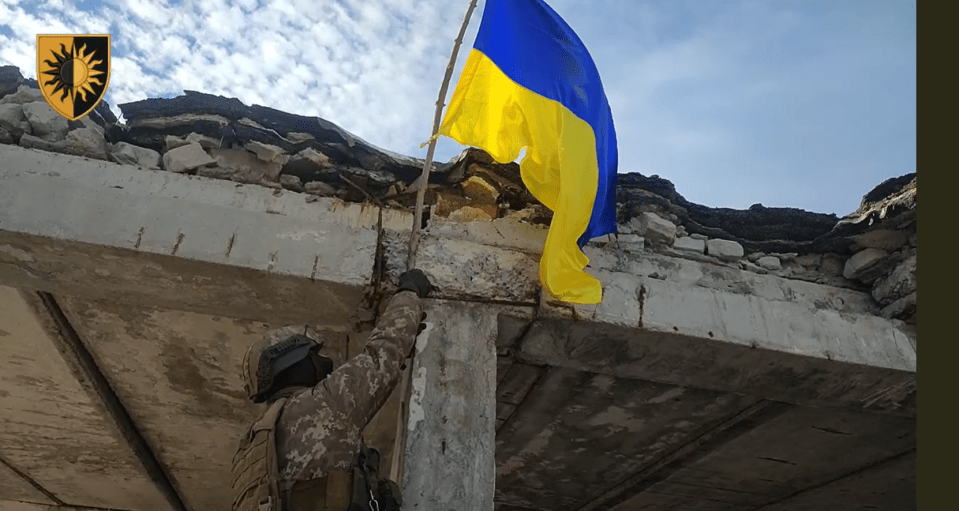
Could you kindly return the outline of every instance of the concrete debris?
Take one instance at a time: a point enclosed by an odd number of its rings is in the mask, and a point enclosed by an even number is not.
[[[636,234],[626,234],[624,235],[619,235],[617,239],[619,247],[628,252],[633,253],[642,252],[645,248],[645,240],[643,237]]]
[[[162,157],[164,169],[172,172],[179,173],[188,172],[203,167],[210,166],[218,162],[204,151],[199,143],[192,142],[168,151]]]
[[[85,157],[108,161],[108,145],[101,135],[91,128],[81,128],[71,131],[63,140],[55,141],[49,141],[41,138],[26,134],[21,137],[20,147],[38,149],[46,151]]]
[[[881,310],[880,315],[888,319],[899,319],[914,324],[916,323],[917,307],[917,294],[915,291],[893,302]]]
[[[868,248],[853,255],[846,263],[843,272],[843,276],[849,280],[860,279],[862,273],[874,266],[881,260],[887,256],[888,252],[882,249]]]
[[[14,144],[19,142],[15,142],[11,134],[4,128],[0,127],[0,144]]]
[[[676,236],[678,237],[682,237],[687,236],[687,232],[684,226],[682,225],[677,225],[676,230]]]
[[[913,233],[909,238],[909,242],[910,246],[915,247],[917,246],[917,233]]]
[[[483,178],[476,176],[472,176],[462,183],[463,192],[465,196],[479,203],[486,204],[495,204],[499,196],[499,192]]]
[[[330,158],[323,153],[311,148],[306,148],[289,158],[283,169],[284,173],[301,175],[300,174],[307,175],[323,171],[332,167]]]
[[[765,269],[773,271],[780,270],[782,266],[780,258],[775,256],[766,256],[759,258],[756,262],[757,265]]]
[[[137,166],[149,169],[160,169],[161,162],[161,158],[159,153],[150,149],[137,146],[123,142],[119,142],[111,147],[110,157],[114,162],[126,165]]]
[[[0,98],[0,104],[22,104],[34,102],[46,102],[42,93],[38,88],[30,87],[26,85],[19,85],[16,92],[7,95]]]
[[[277,182],[282,168],[279,163],[268,163],[263,161],[251,152],[245,149],[213,149],[208,152],[215,160],[217,166],[223,169],[227,169],[232,172],[229,178],[240,183],[256,184],[262,181]]]
[[[26,119],[21,105],[16,103],[11,103],[7,104],[0,104],[0,128],[8,133],[11,137],[9,143],[18,144],[21,137],[25,134],[32,134],[30,123]]]
[[[689,237],[695,239],[704,241],[708,240],[708,236],[696,233],[691,233],[693,234],[689,234]]]
[[[198,143],[204,150],[219,149],[223,147],[222,138],[216,138],[204,135],[192,131],[185,139],[185,142],[190,143]]]
[[[852,250],[857,251],[862,248],[873,248],[891,251],[897,250],[908,242],[909,236],[908,232],[885,229],[879,229],[868,231],[853,238],[856,246]]]
[[[643,222],[641,216],[638,216],[631,219],[628,225],[631,231],[636,234],[641,236],[645,235],[646,231],[646,226]]]
[[[190,142],[180,137],[170,135],[164,136],[164,152],[180,147],[190,144]]]
[[[337,189],[325,182],[313,181],[314,182],[309,182],[304,185],[304,191],[310,194],[328,197],[336,195]]]
[[[290,156],[284,153],[283,149],[274,145],[254,141],[247,143],[244,147],[248,150],[254,152],[259,159],[268,163],[276,163],[282,166],[289,162]]]
[[[823,255],[818,271],[829,276],[839,276],[843,274],[845,263],[845,259],[839,255],[834,253],[828,253]]]
[[[304,189],[303,185],[299,177],[291,175],[282,175],[279,177],[281,186],[287,189],[298,192],[302,192]]]
[[[673,244],[673,248],[677,250],[684,251],[693,252],[701,254],[705,253],[706,242],[703,240],[690,237],[678,237]]]
[[[761,258],[767,255],[761,252],[752,252],[747,255],[746,258],[749,261],[755,263]]]
[[[652,243],[671,246],[676,236],[676,226],[674,223],[664,219],[652,212],[642,213],[641,222],[643,226],[643,236]]]
[[[798,256],[795,260],[795,262],[808,269],[818,269],[821,263],[823,256],[822,254],[806,254],[808,255]]]
[[[24,115],[31,127],[33,135],[50,142],[55,142],[63,139],[69,129],[68,120],[58,113],[47,103],[42,100],[23,104],[22,107]]]
[[[706,254],[713,256],[725,261],[736,261],[744,256],[744,249],[738,242],[719,239],[711,239],[706,242]]]
[[[760,274],[765,274],[769,272],[764,268],[747,260],[740,260],[739,263],[740,268],[749,271]]]
[[[449,214],[449,219],[455,221],[459,221],[463,222],[468,221],[491,221],[493,218],[485,211],[477,207],[465,206]]]
[[[875,281],[872,294],[876,301],[885,306],[907,295],[916,291],[917,285],[916,273],[917,269],[917,262],[916,255],[913,254],[897,265],[890,274]]]

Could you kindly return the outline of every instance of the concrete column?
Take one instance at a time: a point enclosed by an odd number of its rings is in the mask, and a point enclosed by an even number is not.
[[[403,509],[426,511],[492,511],[495,479],[495,406],[496,364],[495,348],[497,317],[495,308],[485,304],[429,300],[427,306],[427,327],[418,338],[412,371],[410,404],[403,475]]]

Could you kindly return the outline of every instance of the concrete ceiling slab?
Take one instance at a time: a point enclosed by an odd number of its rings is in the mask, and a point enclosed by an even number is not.
[[[30,502],[40,504],[54,504],[55,502],[38,489],[31,484],[19,474],[2,461],[0,461],[0,496],[7,499]],[[8,391],[0,388],[0,399],[7,397],[3,395]],[[0,330],[0,338],[4,335],[2,330]]]
[[[497,436],[497,501],[507,505],[547,510],[574,510],[647,465],[755,402],[755,398],[585,372],[562,368],[549,368]]]
[[[62,357],[46,318],[35,313],[36,306],[14,289],[0,285],[0,330],[6,333],[0,339],[0,449],[5,460],[60,499],[72,505],[143,511],[167,509],[165,500],[143,471],[138,461],[85,381],[78,378],[79,372]]]
[[[156,455],[167,470],[184,501],[193,509],[227,509],[232,501],[230,467],[238,440],[243,430],[258,415],[259,409],[246,400],[239,367],[246,349],[271,326],[263,323],[155,308],[142,308],[70,297],[60,297],[61,306]]]
[[[916,496],[916,451],[904,455],[798,495],[792,498],[764,507],[762,511],[819,511],[825,509],[875,511],[908,511],[917,509]]]

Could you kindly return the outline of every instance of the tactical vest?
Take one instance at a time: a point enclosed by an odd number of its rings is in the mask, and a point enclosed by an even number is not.
[[[250,427],[240,442],[232,467],[234,499],[232,511],[399,511],[401,502],[399,487],[391,481],[379,479],[379,452],[362,446],[350,470],[331,473],[321,478],[305,481],[280,481],[275,434],[276,423],[288,398],[284,397],[271,404],[265,414]]]

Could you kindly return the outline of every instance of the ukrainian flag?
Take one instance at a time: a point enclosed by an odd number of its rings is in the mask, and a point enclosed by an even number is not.
[[[527,151],[520,165],[522,179],[531,193],[554,213],[540,264],[540,278],[545,291],[566,302],[596,304],[603,298],[600,282],[583,271],[589,261],[581,249],[591,238],[616,232],[615,188],[617,172],[617,146],[610,108],[596,68],[584,44],[560,16],[541,0],[487,0],[478,34],[438,133],[465,145],[482,148],[501,164],[515,161],[524,146]]]

